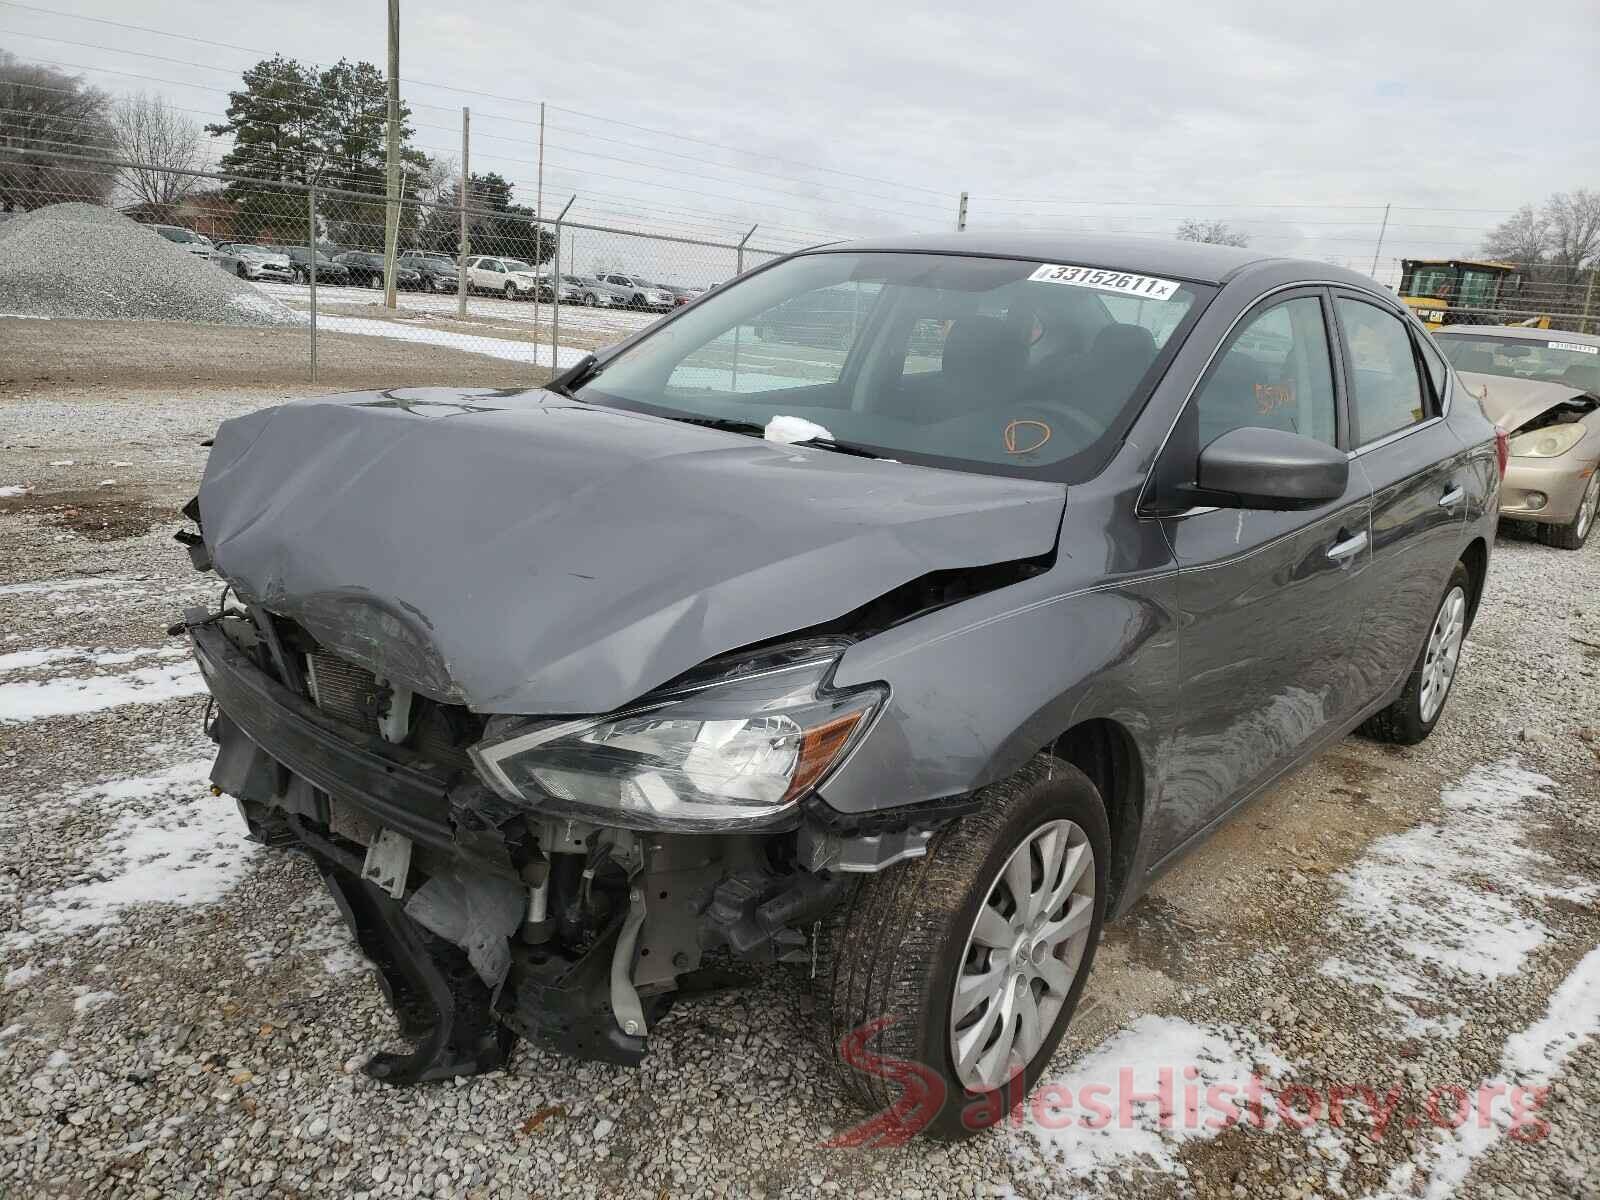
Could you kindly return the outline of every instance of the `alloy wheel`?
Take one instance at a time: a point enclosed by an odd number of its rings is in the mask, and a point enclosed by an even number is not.
[[[955,982],[950,1011],[949,1042],[956,1073],[963,1085],[974,1092],[993,1091],[1026,1066],[1040,1049],[1059,1016],[1082,963],[1094,917],[1096,877],[1093,849],[1083,828],[1070,820],[1054,820],[1041,825],[1023,839],[991,882],[969,935]]]
[[[1464,635],[1466,603],[1464,589],[1455,585],[1445,596],[1430,632],[1422,668],[1422,684],[1419,697],[1420,716],[1424,722],[1432,721],[1442,707],[1457,668]]]
[[[1575,524],[1575,534],[1580,541],[1585,537],[1600,506],[1600,467],[1597,467],[1595,474],[1591,477],[1580,504]]]

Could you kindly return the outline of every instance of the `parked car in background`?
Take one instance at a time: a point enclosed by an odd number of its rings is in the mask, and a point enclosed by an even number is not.
[[[295,277],[291,262],[285,254],[267,247],[245,243],[226,243],[216,248],[212,260],[217,266],[244,279],[283,282],[292,282]]]
[[[623,296],[628,306],[639,310],[656,311],[667,311],[676,306],[676,298],[669,292],[638,277],[617,273],[607,273],[599,276],[601,282],[608,284],[615,293]]]
[[[674,298],[676,306],[682,306],[704,294],[707,289],[691,287],[682,285],[658,284],[658,287],[670,293]]]
[[[410,1053],[379,1053],[365,1070],[393,1086],[497,1070],[521,1036],[579,1057],[636,1065],[673,998],[724,977],[711,951],[753,963],[803,963],[815,989],[818,1050],[865,1105],[878,1110],[915,1071],[928,1134],[959,1139],[1001,1119],[1035,1087],[1081,999],[1105,921],[1126,914],[1158,875],[1248,802],[1348,731],[1415,745],[1440,721],[1490,567],[1505,442],[1408,309],[1365,274],[1213,244],[969,233],[822,247],[771,262],[534,390],[387,391],[299,401],[223,421],[191,514],[190,555],[226,585],[218,609],[189,608],[183,620],[216,705],[214,786],[234,796],[255,840],[311,855],[398,1011]],[[853,292],[865,311],[844,342],[754,343],[738,333],[781,308],[845,316],[835,298]]]
[[[550,293],[550,284],[547,276],[541,274],[530,264],[522,260],[495,256],[470,256],[464,263],[469,290],[498,293],[508,300],[532,300],[537,293],[548,299]]]
[[[205,236],[185,227],[160,224],[153,224],[148,227],[164,238],[179,245],[184,249],[201,257],[210,258],[214,248],[212,241]]]
[[[443,254],[409,252],[397,258],[397,264],[418,273],[423,290],[435,292],[454,292],[458,290],[459,270],[454,260]]]
[[[318,250],[316,254],[316,273],[318,282],[335,286],[349,284],[350,272],[344,265],[336,262],[325,252]],[[311,253],[305,246],[282,246],[277,248],[289,259],[296,281],[309,282]]]
[[[334,261],[347,269],[351,285],[379,288],[385,285],[383,255],[365,251],[347,251],[334,256]],[[401,290],[420,290],[423,285],[421,273],[413,267],[407,266],[397,257],[396,264],[396,287]]]
[[[628,293],[620,288],[615,288],[596,276],[572,276],[579,290],[581,304],[590,307],[626,307],[628,303]]]
[[[1587,542],[1600,512],[1600,336],[1514,326],[1453,325],[1435,331],[1435,341],[1472,391],[1480,395],[1484,412],[1509,433],[1509,461],[1498,507],[1502,516],[1535,522],[1543,542],[1563,549],[1578,550]]]

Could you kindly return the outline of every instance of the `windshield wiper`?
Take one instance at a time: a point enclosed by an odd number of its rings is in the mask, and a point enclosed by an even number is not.
[[[818,446],[842,454],[874,459],[880,459],[884,457],[875,451],[859,444],[839,441],[831,438],[815,437],[792,442],[787,444],[807,446]]]
[[[761,438],[765,433],[765,425],[758,423],[732,418],[706,417],[683,415],[670,415],[668,419],[684,423]]]
[[[574,394],[576,389],[587,384],[600,374],[603,369],[597,357],[593,353],[585,355],[574,365],[553,378],[545,385],[547,389],[569,398],[576,398]]]

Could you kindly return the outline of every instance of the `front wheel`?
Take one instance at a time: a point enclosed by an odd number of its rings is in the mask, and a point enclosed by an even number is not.
[[[867,878],[831,920],[818,942],[818,1032],[847,1092],[880,1115],[845,1136],[881,1141],[919,1132],[944,1141],[968,1137],[996,1123],[1035,1085],[1071,1019],[1091,967],[1105,917],[1110,840],[1105,806],[1090,780],[1070,765],[1042,754],[1016,775],[979,793],[984,807],[936,834],[924,858]],[[900,1098],[902,1084],[908,1101],[897,1116],[887,1112]]]
[[[246,268],[244,264],[240,263],[236,269],[237,276],[242,280],[248,280],[249,276]]]
[[[1590,478],[1572,522],[1564,525],[1539,525],[1539,533],[1546,544],[1562,549],[1577,550],[1584,546],[1593,527],[1600,505],[1600,466]]]
[[[584,307],[597,307],[598,301],[593,293],[584,295],[583,301]]]
[[[509,282],[505,285],[504,292],[504,298],[509,301],[516,301],[519,297],[519,292],[516,284]]]
[[[1464,564],[1457,562],[1413,668],[1399,697],[1361,725],[1359,732],[1376,740],[1405,745],[1417,744],[1427,738],[1438,721],[1457,672],[1465,634],[1473,582]]]

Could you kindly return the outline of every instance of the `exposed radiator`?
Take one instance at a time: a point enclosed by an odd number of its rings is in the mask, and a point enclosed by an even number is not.
[[[314,701],[322,712],[365,733],[379,734],[378,717],[385,690],[379,687],[372,672],[326,652],[319,651],[307,656],[308,677]]]

